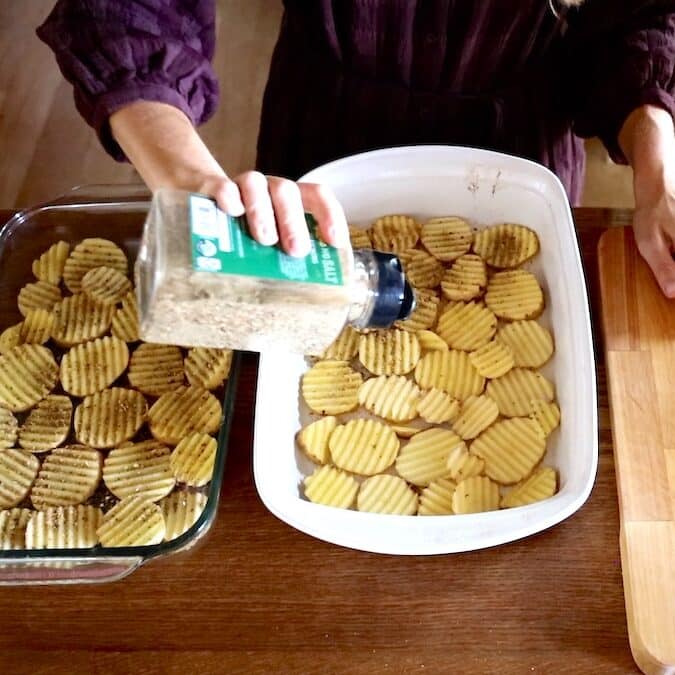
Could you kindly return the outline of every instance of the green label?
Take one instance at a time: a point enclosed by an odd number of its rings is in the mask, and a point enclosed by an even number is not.
[[[213,200],[203,195],[191,194],[188,198],[188,206],[191,237],[192,267],[197,271],[249,276],[330,285],[343,285],[341,264],[337,249],[318,239],[316,222],[310,214],[305,215],[310,235],[311,251],[305,258],[296,258],[285,253],[277,246],[264,246],[255,241],[249,233],[245,217],[230,216],[217,207]]]

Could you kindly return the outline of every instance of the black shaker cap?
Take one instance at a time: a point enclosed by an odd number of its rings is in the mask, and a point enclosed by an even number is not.
[[[378,271],[377,293],[371,318],[368,327],[377,328],[389,328],[396,320],[404,320],[408,318],[415,308],[416,304],[414,290],[406,278],[399,259],[395,255],[378,251],[372,251]]]

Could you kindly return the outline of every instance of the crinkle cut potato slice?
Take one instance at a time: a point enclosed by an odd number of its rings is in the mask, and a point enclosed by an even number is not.
[[[5,407],[14,412],[23,412],[28,410],[49,394],[56,385],[58,378],[58,366],[51,351],[44,346],[30,344],[17,346],[0,356],[0,406]]]
[[[358,395],[363,379],[362,375],[354,370],[347,361],[334,361],[329,360],[318,362],[302,376],[301,388],[303,397],[310,409],[317,413],[325,415],[336,415],[354,410],[358,405]]]

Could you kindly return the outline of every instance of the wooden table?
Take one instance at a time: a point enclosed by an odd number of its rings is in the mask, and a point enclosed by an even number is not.
[[[597,481],[589,501],[577,514],[552,529],[522,541],[474,553],[427,557],[394,557],[352,551],[323,543],[292,529],[272,516],[258,499],[251,473],[252,428],[256,377],[256,360],[247,357],[242,371],[218,518],[203,544],[191,552],[150,563],[120,582],[98,586],[0,588],[0,673],[250,673],[369,673],[392,672],[514,673],[635,673],[627,637],[618,542],[618,512],[600,325],[596,253],[598,237],[610,225],[630,223],[630,212],[579,208],[575,215],[592,298],[598,360],[600,457]],[[0,211],[0,223],[11,214]]]

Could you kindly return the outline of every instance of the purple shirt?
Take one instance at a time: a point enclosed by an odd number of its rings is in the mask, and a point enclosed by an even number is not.
[[[411,143],[444,143],[486,147],[527,157],[545,164],[558,174],[575,204],[582,188],[584,153],[580,137],[599,135],[616,161],[625,162],[617,143],[618,131],[629,112],[641,104],[655,104],[675,115],[675,0],[587,0],[582,8],[555,18],[546,0],[288,0],[265,94],[258,145],[258,169],[294,178],[323,162],[363,150]],[[214,9],[213,0],[60,0],[37,34],[54,50],[64,75],[73,83],[77,108],[97,132],[106,150],[119,160],[124,156],[109,132],[109,114],[137,99],[167,102],[183,110],[196,125],[206,121],[217,105],[218,87],[210,62],[214,46]]]

